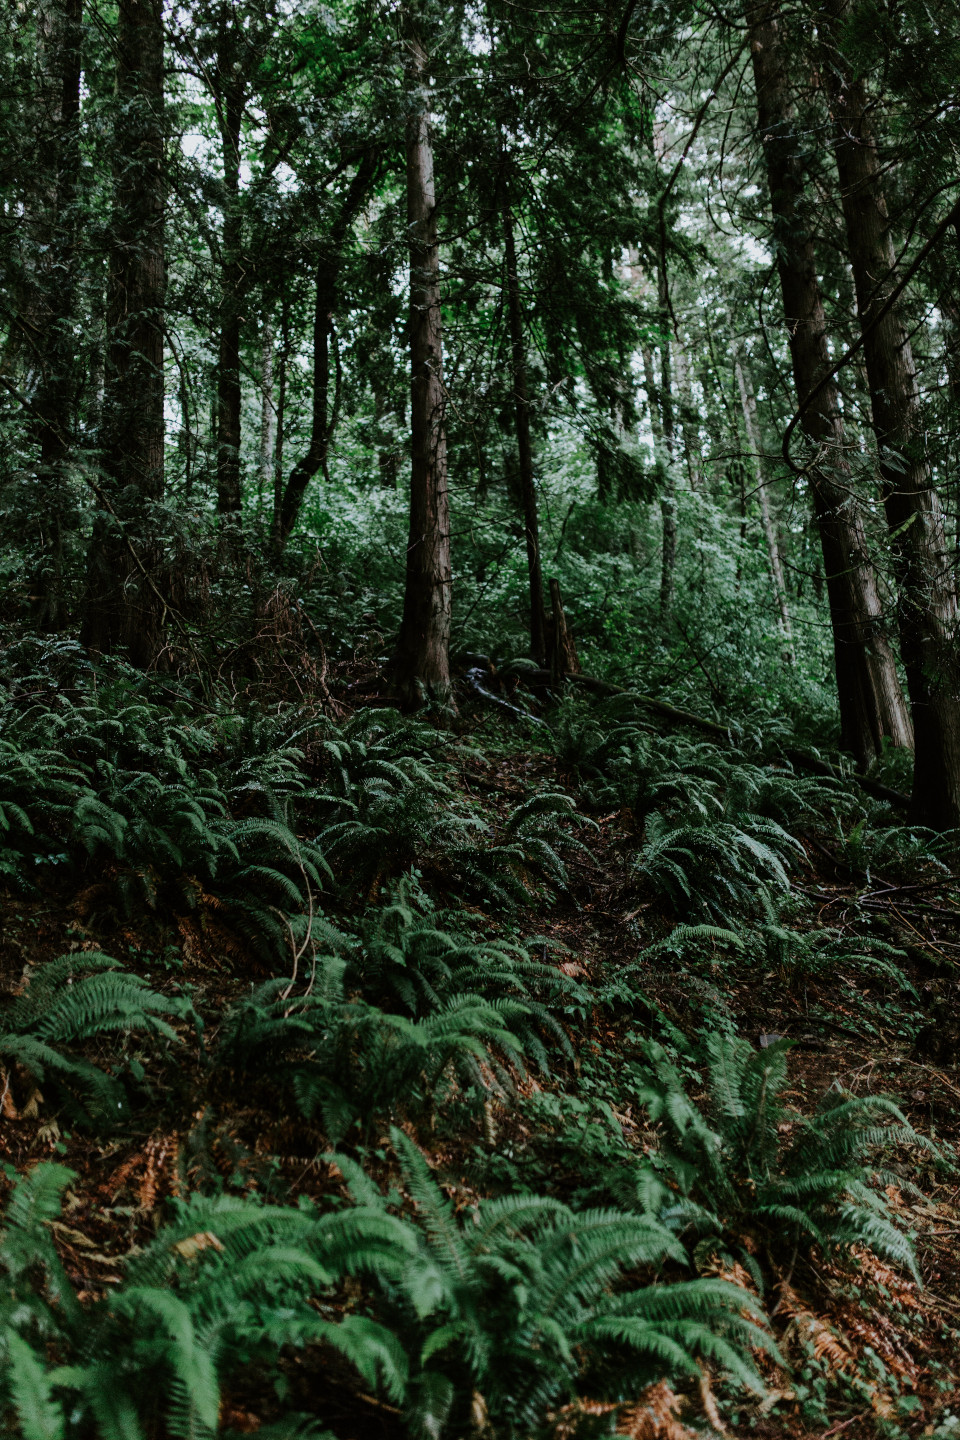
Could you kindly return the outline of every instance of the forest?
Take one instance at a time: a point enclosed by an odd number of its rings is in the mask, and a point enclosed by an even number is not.
[[[960,12],[944,0],[4,0],[0,71],[0,1430],[13,1440],[675,1440],[960,1438]]]

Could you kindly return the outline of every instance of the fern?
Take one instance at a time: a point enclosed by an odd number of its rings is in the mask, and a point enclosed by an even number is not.
[[[252,1074],[268,1072],[272,1080],[289,1089],[306,1117],[320,1111],[328,1136],[336,1143],[358,1119],[368,1128],[381,1115],[415,1113],[433,1104],[445,1079],[457,1079],[463,1088],[508,1090],[511,1068],[521,1067],[523,1057],[516,1030],[530,1012],[520,1001],[509,999],[483,1000],[474,995],[459,994],[437,1005],[430,1014],[416,1021],[347,996],[344,987],[345,960],[341,957],[319,957],[312,990],[292,997],[287,981],[268,981],[227,1013],[216,1059],[222,1070]]]
[[[100,1122],[116,1119],[124,1107],[124,1093],[118,1081],[82,1056],[64,1053],[63,1047],[111,1033],[131,1034],[138,1031],[173,1043],[178,1038],[168,1019],[193,1016],[192,1006],[186,1000],[167,998],[151,990],[144,980],[117,969],[117,961],[97,952],[77,952],[52,961],[32,974],[22,994],[0,1012],[0,1063],[21,1065],[38,1083],[49,1083],[65,1092],[64,1098],[76,1109],[77,1096],[84,1097],[79,1113]]]
[[[625,1271],[683,1256],[670,1232],[651,1218],[608,1210],[576,1212],[554,1200],[519,1195],[481,1203],[469,1218],[459,1217],[436,1183],[421,1153],[401,1131],[393,1130],[393,1141],[400,1157],[405,1187],[415,1206],[417,1245],[400,1275],[379,1274],[383,1316],[401,1334],[412,1356],[408,1423],[415,1433],[462,1432],[478,1392],[495,1433],[522,1437],[541,1424],[547,1408],[574,1393],[579,1377],[593,1369],[613,1391],[667,1375],[696,1374],[698,1357],[711,1357],[735,1379],[759,1388],[750,1348],[775,1353],[756,1300],[738,1287],[704,1280],[615,1293]],[[361,1207],[386,1213],[386,1204],[349,1162],[338,1160]]]
[[[570,1045],[557,1013],[561,1006],[586,1005],[589,996],[583,987],[543,960],[533,959],[526,945],[505,941],[478,943],[445,923],[454,917],[436,916],[433,904],[416,877],[405,876],[387,890],[387,905],[367,913],[360,923],[360,944],[348,953],[346,984],[361,989],[366,999],[385,1008],[397,1007],[415,1017],[426,1017],[458,997],[471,996],[484,1003],[510,998],[520,1001],[508,1023],[526,1056],[545,1070],[549,1069],[549,1046],[571,1055]]]
[[[785,1105],[789,1041],[780,1041],[758,1052],[739,1036],[713,1033],[689,1059],[707,1069],[709,1097],[705,1113],[689,1097],[681,1073],[664,1048],[652,1040],[645,1044],[647,1067],[639,1097],[662,1130],[660,1160],[685,1195],[701,1209],[680,1206],[674,1213],[677,1224],[689,1224],[734,1245],[750,1234],[761,1237],[771,1255],[812,1242],[843,1255],[858,1244],[917,1274],[911,1243],[896,1224],[878,1184],[880,1154],[898,1146],[924,1144],[891,1099],[881,1096],[856,1097],[830,1091],[812,1117],[803,1117]],[[739,1257],[755,1272],[746,1248]]]
[[[647,842],[636,863],[649,882],[666,897],[677,915],[716,921],[728,928],[736,928],[735,914],[756,913],[770,889],[790,889],[786,865],[803,851],[801,846],[774,822],[742,817],[739,825],[721,821],[695,826],[671,828],[656,814],[647,821]]]
[[[9,1280],[0,1292],[0,1404],[17,1417],[24,1440],[88,1435],[92,1424],[101,1440],[143,1440],[161,1424],[173,1440],[192,1440],[217,1434],[223,1382],[253,1364],[275,1366],[282,1349],[326,1343],[339,1351],[367,1385],[400,1402],[405,1394],[408,1362],[393,1333],[363,1315],[349,1315],[337,1322],[322,1317],[315,1304],[342,1276],[376,1270],[400,1274],[413,1251],[412,1238],[392,1217],[358,1211],[321,1217],[309,1207],[288,1209],[225,1197],[177,1202],[172,1219],[128,1265],[120,1288],[82,1312],[57,1263],[43,1222],[58,1214],[60,1194],[73,1175],[57,1166],[42,1165],[15,1186],[0,1237],[0,1265]],[[56,1345],[70,1363],[50,1369],[39,1340]],[[288,1433],[310,1434],[310,1428],[291,1424]]]

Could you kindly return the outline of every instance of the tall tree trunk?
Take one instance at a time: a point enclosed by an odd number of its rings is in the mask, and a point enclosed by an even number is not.
[[[748,384],[742,360],[737,353],[733,361],[747,438],[753,458],[756,487],[772,582],[779,613],[780,625],[787,647],[785,658],[788,664],[795,663],[792,648],[792,627],[781,556],[766,485],[755,395],[752,386]]]
[[[403,614],[394,662],[397,685],[407,704],[419,706],[429,699],[447,703],[450,696],[449,650],[452,588],[449,509],[442,361],[440,274],[432,152],[427,93],[427,58],[418,36],[409,30],[406,38],[409,104],[406,132],[407,205],[410,270],[411,445],[412,449],[410,519]]]
[[[938,829],[960,825],[960,658],[957,654],[957,597],[943,514],[927,455],[916,372],[908,330],[896,303],[882,313],[894,282],[895,253],[875,141],[868,120],[870,106],[863,82],[855,75],[845,54],[833,42],[849,11],[845,0],[827,0],[823,74],[835,126],[835,150],[848,249],[854,275],[880,465],[883,499],[899,590],[898,614],[901,652],[910,698],[915,738],[915,763],[911,810],[914,820]]]
[[[313,376],[311,436],[307,450],[293,468],[283,493],[274,540],[277,554],[282,553],[297,520],[306,490],[310,482],[325,464],[330,437],[329,406],[329,344],[335,293],[335,286],[329,254],[324,250],[317,267],[313,327]]]
[[[289,294],[284,284],[281,294],[280,368],[276,416],[276,438],[273,477],[273,497],[271,538],[273,546],[279,549],[279,540],[284,486],[283,473],[288,373],[291,343]]]
[[[673,349],[673,370],[676,376],[684,454],[690,488],[695,492],[699,489],[702,479],[700,442],[686,353],[683,345],[678,342]]]
[[[25,209],[25,231],[30,239],[32,252],[25,302],[25,317],[40,366],[34,401],[34,436],[39,452],[35,474],[36,492],[32,509],[39,526],[40,560],[30,582],[38,628],[51,631],[61,628],[66,618],[62,578],[63,529],[67,490],[65,470],[72,446],[76,377],[75,342],[70,323],[75,309],[75,210],[79,160],[82,0],[50,0],[38,15],[40,86],[36,170]]]
[[[218,54],[218,71],[221,90],[219,107],[224,190],[219,311],[219,340],[217,378],[217,507],[222,527],[222,542],[228,553],[235,547],[242,518],[241,451],[242,391],[240,377],[240,351],[244,276],[240,203],[240,144],[244,105],[244,88],[233,67],[234,47],[231,36],[225,31]]]
[[[108,279],[106,376],[102,432],[103,470],[102,507],[97,516],[89,554],[82,641],[100,653],[125,648],[133,663],[144,668],[155,661],[161,649],[164,608],[156,576],[160,557],[152,508],[163,492],[164,430],[163,313],[165,294],[164,233],[163,0],[120,0],[117,40],[117,108],[114,135],[115,168]]]
[[[666,263],[661,254],[658,270],[658,297],[659,305],[661,373],[659,391],[659,403],[666,467],[663,492],[660,499],[662,522],[662,545],[659,611],[661,620],[668,618],[672,610],[674,598],[677,542],[677,508],[675,436],[671,355],[670,318],[669,312]]]
[[[268,315],[264,318],[261,338],[261,411],[259,473],[259,498],[262,506],[264,492],[272,491],[275,462],[277,423],[277,413],[274,391],[274,351],[275,339],[272,320]]]
[[[296,523],[308,485],[320,470],[328,478],[327,466],[329,450],[336,426],[339,397],[339,360],[336,369],[337,382],[332,410],[330,404],[330,340],[333,334],[333,321],[338,299],[338,285],[343,246],[349,229],[364,200],[376,169],[377,157],[371,150],[362,157],[327,241],[322,247],[316,274],[313,334],[313,378],[311,436],[307,450],[292,470],[284,491],[274,532],[274,546],[277,553],[282,552]]]
[[[759,122],[773,217],[775,248],[796,393],[803,408],[802,431],[815,449],[807,473],[823,558],[833,639],[842,742],[864,769],[880,754],[884,740],[904,748],[912,745],[912,730],[885,628],[875,572],[869,560],[862,513],[853,494],[837,386],[833,380],[820,384],[831,367],[826,337],[826,321],[817,273],[814,245],[803,207],[804,180],[776,6],[764,2],[748,11]]]
[[[501,211],[505,254],[507,302],[511,341],[511,366],[514,400],[520,488],[524,519],[529,586],[531,657],[541,666],[546,662],[546,628],[534,459],[530,428],[529,397],[522,312],[513,221],[508,195],[504,186]]]

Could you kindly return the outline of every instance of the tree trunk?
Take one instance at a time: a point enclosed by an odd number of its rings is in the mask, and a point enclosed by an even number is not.
[[[511,341],[511,363],[521,498],[524,518],[529,583],[531,656],[541,666],[546,663],[546,631],[536,486],[530,426],[528,388],[522,313],[513,222],[508,196],[504,190],[501,210],[505,252],[507,303]]]
[[[803,210],[804,180],[775,5],[763,4],[749,12],[751,47],[760,127],[772,209],[776,255],[796,391],[802,407],[802,431],[815,449],[807,474],[823,558],[833,639],[842,743],[865,769],[880,755],[884,739],[901,748],[912,745],[912,730],[885,627],[875,573],[868,559],[863,517],[852,490],[837,386],[833,380],[819,383],[830,368],[823,303],[816,270],[814,244]]]
[[[672,425],[671,430],[671,442],[668,447],[663,419],[664,411],[661,396],[661,386],[657,382],[653,350],[645,341],[641,347],[648,415],[650,421],[655,459],[662,471],[665,490],[659,501],[662,526],[659,607],[661,618],[668,616],[672,607],[677,539],[675,487],[672,482]]]
[[[685,460],[691,491],[696,492],[700,487],[702,479],[700,443],[696,418],[697,414],[693,399],[686,354],[682,344],[676,343],[673,353],[673,370],[676,376]]]
[[[335,285],[328,253],[325,249],[317,266],[313,329],[313,376],[311,436],[307,450],[293,468],[283,493],[275,535],[275,548],[278,555],[283,551],[296,522],[308,484],[325,464],[331,429],[329,419],[329,341],[335,295]]]
[[[288,372],[291,345],[289,297],[285,286],[282,290],[281,306],[280,370],[276,414],[276,439],[273,478],[273,497],[271,539],[273,545],[279,552],[279,541],[283,494],[283,472]]]
[[[675,437],[671,356],[671,347],[666,264],[661,254],[658,270],[658,291],[660,335],[661,376],[659,390],[659,401],[665,464],[664,489],[660,499],[662,522],[662,545],[659,611],[661,620],[668,618],[672,611],[674,598],[677,542],[677,509]]]
[[[292,470],[284,491],[274,532],[274,546],[278,554],[282,552],[296,523],[308,485],[320,470],[328,479],[327,464],[330,445],[335,431],[339,401],[339,367],[332,411],[330,405],[330,340],[333,333],[333,319],[338,299],[338,284],[342,250],[349,229],[365,197],[376,170],[376,155],[369,151],[362,158],[331,232],[321,251],[317,264],[313,332],[313,386],[311,436],[307,450]]]
[[[835,128],[835,149],[848,248],[854,276],[879,456],[883,498],[899,592],[898,614],[901,652],[911,704],[915,741],[912,819],[937,829],[960,825],[960,660],[956,654],[957,596],[940,500],[932,481],[913,355],[906,326],[897,304],[881,313],[894,283],[895,254],[875,141],[868,122],[869,103],[863,83],[855,76],[845,54],[831,42],[849,11],[845,0],[827,0],[823,73]]]
[[[38,520],[40,558],[31,580],[35,617],[40,630],[58,630],[66,621],[62,576],[63,525],[67,491],[65,470],[73,442],[76,377],[75,342],[71,327],[75,298],[75,248],[82,35],[82,0],[52,0],[38,15],[40,101],[37,119],[37,163],[23,217],[33,253],[24,299],[26,320],[40,366],[34,401],[34,436],[39,452],[35,475],[35,500],[31,509]]]
[[[240,205],[240,144],[244,105],[243,85],[232,72],[234,47],[225,34],[218,53],[218,74],[223,87],[219,99],[224,192],[219,311],[219,338],[217,380],[217,508],[222,528],[222,544],[229,554],[235,546],[242,517],[241,453],[241,422],[242,396],[240,376],[240,352],[244,275]]]
[[[163,313],[165,294],[164,235],[163,0],[120,0],[117,40],[117,110],[114,134],[114,192],[108,279],[106,376],[102,432],[103,469],[102,498],[89,553],[82,641],[94,651],[126,650],[132,662],[143,668],[155,661],[162,647],[163,604],[156,577],[160,559],[152,508],[163,492],[164,430]]]
[[[753,456],[755,480],[772,581],[779,613],[780,627],[787,645],[784,658],[789,665],[794,663],[792,644],[792,627],[781,556],[766,486],[755,395],[752,386],[748,385],[740,355],[735,355],[734,367],[741,403],[747,439]]]
[[[427,58],[417,35],[407,33],[409,111],[406,128],[406,165],[410,279],[411,437],[412,452],[410,518],[403,614],[394,663],[398,687],[407,704],[416,707],[431,699],[444,704],[450,699],[449,650],[452,586],[449,512],[442,362],[440,275],[432,149],[426,88]]]
[[[275,338],[271,318],[265,317],[261,339],[261,415],[259,469],[259,498],[262,506],[264,493],[272,493],[275,459],[277,427],[277,413],[274,391],[274,350]]]

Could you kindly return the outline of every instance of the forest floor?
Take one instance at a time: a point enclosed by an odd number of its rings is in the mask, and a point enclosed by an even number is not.
[[[717,941],[682,955],[653,950],[634,1005],[597,1004],[565,1021],[576,1059],[557,1062],[552,1075],[518,1076],[514,1100],[497,1099],[467,1122],[462,1109],[410,1128],[459,1210],[483,1195],[530,1188],[574,1199],[583,1153],[614,1166],[625,1148],[649,1152],[656,1132],[619,1086],[618,1073],[640,1034],[662,1033],[665,1022],[692,1037],[719,1018],[759,1047],[790,1038],[788,1103],[802,1115],[832,1086],[856,1095],[892,1093],[918,1132],[933,1139],[945,1160],[960,1164],[960,882],[942,865],[903,871],[866,867],[822,827],[796,830],[804,851],[791,874],[795,908],[786,925],[801,932],[829,928],[853,956],[835,967],[797,966]],[[213,909],[202,920],[125,912],[107,898],[114,873],[108,864],[67,890],[49,873],[33,896],[9,894],[1,901],[0,994],[14,995],[30,969],[72,948],[104,949],[161,990],[189,993],[205,1024],[202,1039],[183,1021],[177,1055],[135,1052],[145,1078],[129,1124],[106,1136],[66,1124],[35,1087],[15,1081],[4,1091],[0,1158],[21,1173],[40,1159],[58,1158],[77,1173],[53,1238],[81,1300],[102,1294],[121,1279],[125,1256],[153,1235],[166,1200],[192,1185],[218,1183],[288,1201],[304,1195],[323,1200],[343,1190],[321,1125],[293,1113],[266,1073],[237,1085],[204,1062],[228,1004],[267,976],[263,962]],[[716,1396],[693,1387],[685,1399],[684,1419],[737,1434],[834,1436],[953,1435],[960,1414],[960,1176],[919,1149],[897,1159],[905,1183],[885,1187],[892,1212],[915,1238],[923,1286],[865,1253],[852,1274],[812,1249],[794,1260],[772,1322],[791,1370],[765,1362],[769,1391],[762,1401],[721,1385]],[[624,808],[591,816],[596,826],[580,834],[587,851],[569,856],[569,887],[551,896],[533,886],[527,911],[513,918],[517,934],[544,936],[543,957],[596,991],[672,931],[676,916],[629,861],[638,839],[634,817]],[[477,807],[494,830],[518,799],[543,791],[575,791],[572,769],[524,728],[465,699],[453,762],[458,798]],[[289,1395],[343,1439],[400,1435],[398,1411],[366,1390],[335,1353],[316,1350],[288,1361]],[[253,1433],[277,1412],[277,1397],[251,1380],[238,1385],[222,1406],[223,1427]],[[396,1184],[398,1172],[384,1123],[353,1147],[371,1173]],[[855,958],[864,937],[880,937],[900,950],[899,965],[912,991]],[[480,931],[492,923],[481,905],[462,907]],[[88,1052],[103,1061],[111,1046],[97,1040]],[[357,1297],[346,1291],[337,1303],[349,1310]],[[324,911],[336,923],[337,903]]]

